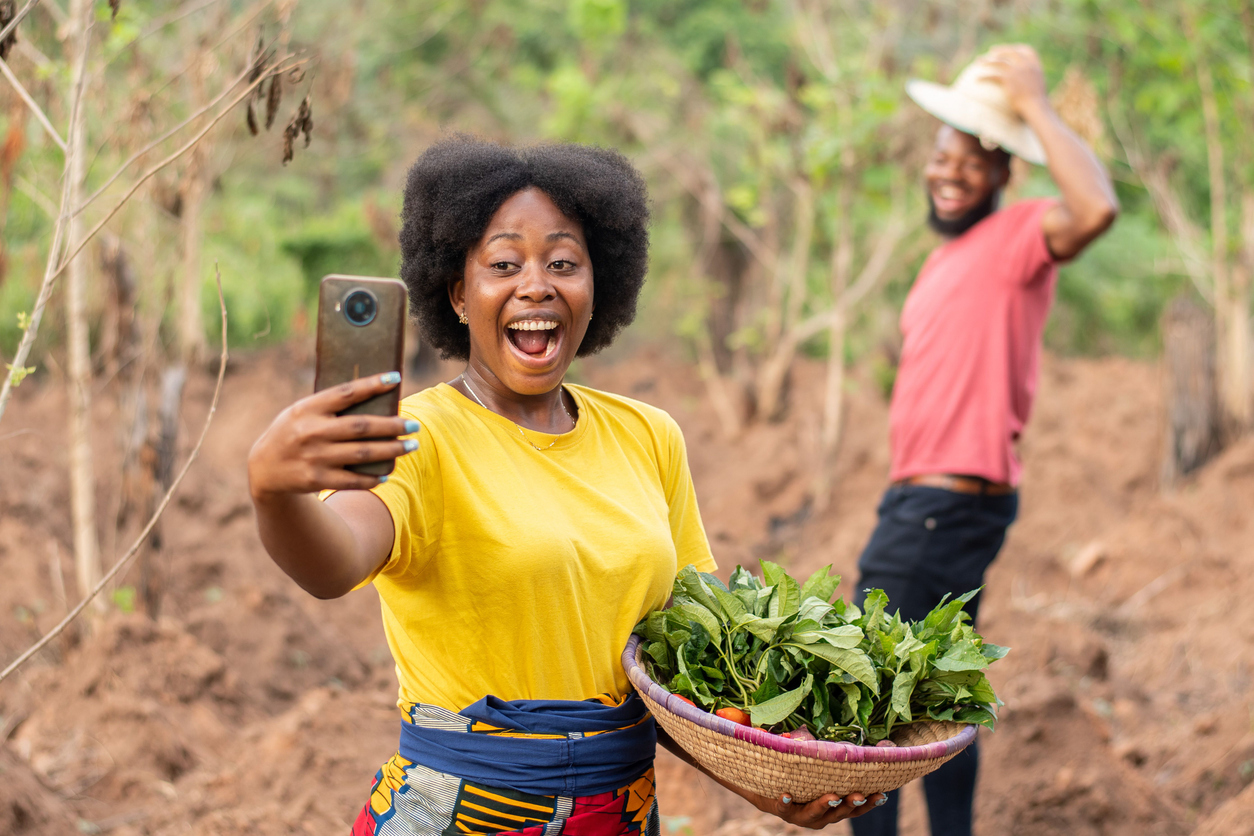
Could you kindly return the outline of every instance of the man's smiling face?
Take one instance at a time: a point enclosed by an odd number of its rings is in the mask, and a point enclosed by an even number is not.
[[[924,178],[932,211],[931,223],[934,229],[944,235],[957,236],[996,209],[997,195],[1009,180],[1009,156],[1003,151],[985,149],[976,137],[945,125],[940,129],[924,172]]]

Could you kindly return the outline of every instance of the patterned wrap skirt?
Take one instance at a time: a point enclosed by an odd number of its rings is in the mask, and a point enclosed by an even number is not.
[[[656,730],[640,699],[633,694],[619,701],[605,695],[586,701],[501,701],[490,696],[459,712],[421,703],[405,705],[400,749],[375,775],[370,798],[353,825],[352,836],[463,836],[467,834],[506,836],[658,836],[660,831],[653,770]]]

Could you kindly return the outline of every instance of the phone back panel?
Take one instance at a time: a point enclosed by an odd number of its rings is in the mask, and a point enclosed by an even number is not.
[[[407,299],[405,284],[394,279],[335,275],[323,277],[320,285],[317,332],[315,392],[363,377],[401,369],[403,361],[404,331]],[[350,407],[340,415],[363,414],[394,416],[399,412],[400,386]],[[365,290],[376,300],[377,308],[373,317],[364,325],[354,324],[347,314],[345,300],[356,290]],[[392,471],[394,462],[390,460],[348,467],[354,472],[384,476]]]

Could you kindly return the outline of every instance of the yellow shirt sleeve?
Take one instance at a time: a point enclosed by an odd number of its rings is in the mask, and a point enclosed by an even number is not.
[[[669,513],[670,526],[677,554],[677,569],[691,564],[701,572],[714,572],[718,566],[713,557],[700,515],[694,485],[689,468],[685,442],[680,427],[667,415],[667,446],[662,477]]]

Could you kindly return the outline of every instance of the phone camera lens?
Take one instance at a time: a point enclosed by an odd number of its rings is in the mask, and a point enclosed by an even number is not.
[[[356,326],[364,326],[369,324],[376,316],[378,309],[377,300],[373,293],[366,290],[358,289],[348,293],[343,304],[344,315],[350,323]]]

